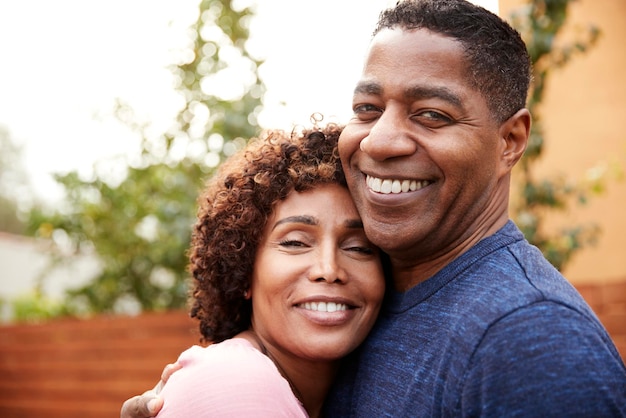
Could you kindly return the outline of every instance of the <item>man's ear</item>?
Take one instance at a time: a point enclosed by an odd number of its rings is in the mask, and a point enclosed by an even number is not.
[[[502,150],[501,159],[502,165],[501,167],[504,172],[510,172],[514,166],[522,156],[527,146],[530,134],[531,120],[531,116],[529,110],[525,108],[518,111],[501,125],[499,133],[504,146]]]

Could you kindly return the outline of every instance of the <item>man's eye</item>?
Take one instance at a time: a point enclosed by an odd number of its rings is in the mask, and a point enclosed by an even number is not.
[[[355,115],[366,116],[364,115],[373,114],[377,114],[381,113],[381,109],[378,107],[374,105],[370,104],[360,104],[353,107],[353,111]]]
[[[378,107],[371,104],[360,104],[353,107],[354,112],[361,112],[374,111],[378,111],[379,109]]]
[[[452,119],[444,114],[433,110],[426,111],[422,111],[414,117],[421,122],[427,124],[450,124],[452,121]]]

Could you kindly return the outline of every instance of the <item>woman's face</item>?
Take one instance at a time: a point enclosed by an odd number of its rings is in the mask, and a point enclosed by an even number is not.
[[[373,325],[378,313],[384,293],[384,280],[378,249],[366,238],[360,218],[347,189],[331,183],[305,192],[292,192],[285,200],[278,203],[266,225],[257,251],[251,288],[253,310],[252,327],[268,349],[278,350],[284,354],[310,360],[334,360],[345,356],[362,342]]]

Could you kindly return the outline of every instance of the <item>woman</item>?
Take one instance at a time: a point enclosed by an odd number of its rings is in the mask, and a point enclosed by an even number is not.
[[[268,416],[318,417],[341,360],[364,340],[375,321],[384,293],[383,271],[378,250],[366,238],[361,221],[347,189],[336,149],[340,128],[332,126],[290,135],[280,132],[271,132],[228,160],[210,182],[201,200],[190,253],[190,269],[193,275],[191,316],[199,320],[203,339],[212,344],[205,348],[193,346],[178,358],[182,369],[173,374],[161,392],[165,404],[157,417],[204,416]]]

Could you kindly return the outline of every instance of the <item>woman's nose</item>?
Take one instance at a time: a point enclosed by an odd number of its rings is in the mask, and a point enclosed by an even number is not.
[[[345,282],[347,278],[347,273],[344,267],[342,266],[339,252],[340,250],[334,246],[331,248],[325,248],[320,250],[316,257],[317,257],[310,270],[309,277],[311,281],[324,281],[329,283],[340,282]]]

